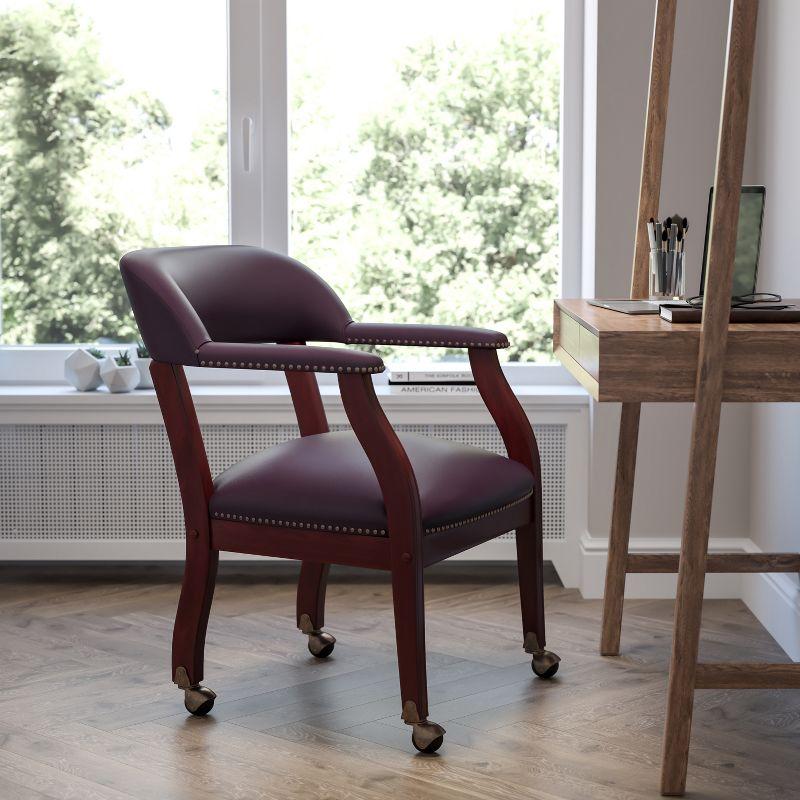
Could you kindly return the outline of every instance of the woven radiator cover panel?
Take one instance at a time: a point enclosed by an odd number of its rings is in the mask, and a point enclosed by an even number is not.
[[[0,539],[68,540],[73,539],[178,539],[183,537],[182,512],[167,438],[161,425],[46,425],[0,425]],[[202,428],[213,476],[243,457],[300,435],[296,425],[214,424]],[[534,425],[542,457],[545,539],[558,540],[564,539],[566,424]],[[494,425],[433,425],[397,425],[397,430],[418,433],[476,446],[506,455],[502,440]],[[512,532],[501,538],[513,538]]]

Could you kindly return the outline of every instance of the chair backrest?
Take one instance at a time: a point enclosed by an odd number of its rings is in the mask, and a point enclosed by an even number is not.
[[[344,328],[351,320],[349,313],[331,287],[307,267],[291,258],[255,247],[222,245],[139,250],[127,254],[121,259],[120,269],[143,340],[155,360],[179,364],[195,364],[197,347],[208,341],[251,342],[342,341]]]

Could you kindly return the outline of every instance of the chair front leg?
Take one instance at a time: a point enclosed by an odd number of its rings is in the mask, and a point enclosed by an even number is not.
[[[406,723],[413,724],[426,720],[428,715],[425,640],[424,601],[424,588],[422,567],[418,560],[414,561],[409,554],[404,554],[392,561],[392,587],[402,704],[402,718]]]
[[[195,716],[204,716],[213,706],[216,695],[213,691],[200,685],[203,678],[204,650],[208,620],[214,592],[219,552],[199,542],[195,543],[189,541],[187,548],[184,576],[174,627],[172,645],[172,662],[173,680],[185,693],[185,708]]]
[[[414,473],[407,455],[377,400],[370,374],[346,374],[338,376],[343,404],[352,427],[372,466],[381,489],[387,514],[391,553],[391,568],[402,704],[402,719],[413,727],[412,742],[419,751],[432,753],[441,746],[445,732],[442,727],[428,720],[424,625],[424,606],[422,544],[423,533],[419,493]]]
[[[412,743],[419,752],[433,753],[441,746],[445,732],[443,727],[428,720],[424,593],[423,570],[421,560],[412,558],[410,553],[393,553],[392,564],[392,585],[402,707],[402,718],[406,724],[413,725]]]
[[[178,478],[186,531],[186,557],[184,575],[173,634],[172,651],[172,678],[184,692],[184,705],[190,713],[199,716],[207,714],[213,706],[216,694],[202,685],[204,648],[209,614],[212,602],[218,563],[218,551],[212,548],[208,504],[213,487],[201,432],[186,378],[182,366],[153,361],[150,369],[165,424]]]
[[[336,640],[332,635],[321,630],[324,625],[324,611],[329,565],[324,563],[303,561],[298,584],[296,613],[297,619],[297,627],[308,636],[308,645],[310,653],[318,658],[325,658],[332,653]]]

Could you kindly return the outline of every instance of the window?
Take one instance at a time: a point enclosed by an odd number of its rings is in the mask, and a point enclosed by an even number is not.
[[[514,344],[500,356],[516,363],[550,363],[552,299],[576,286],[579,259],[580,113],[580,0],[408,0],[398,3],[261,0],[140,0],[136,3],[110,3],[105,0],[0,0],[0,230],[0,342],[3,346],[132,341],[138,336],[117,270],[119,255],[132,248],[233,241],[291,253],[332,283],[356,319],[481,325],[503,329]],[[385,358],[455,359],[465,353],[441,350],[396,352],[385,347]],[[562,203],[567,179],[575,189]],[[565,236],[565,212],[575,216]]]
[[[0,0],[0,252],[3,344],[134,341],[138,336],[119,275],[118,259],[127,250],[148,246],[228,242],[227,110],[226,101],[227,47],[225,0],[138,0],[134,4],[92,0]]]
[[[338,290],[355,319],[476,325],[501,328],[513,344],[503,355],[514,361],[551,361],[552,303],[559,289],[559,118],[564,9],[560,3],[517,0],[376,3],[372,0],[309,0],[288,6],[290,253],[319,272]],[[466,357],[463,350],[432,349],[422,357]],[[383,356],[408,358],[408,350],[384,348]]]

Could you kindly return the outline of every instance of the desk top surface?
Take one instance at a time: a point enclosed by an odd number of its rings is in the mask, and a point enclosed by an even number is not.
[[[608,333],[617,333],[646,334],[651,333],[700,335],[701,325],[697,323],[671,323],[663,319],[657,314],[630,315],[591,305],[584,299],[562,299],[556,301],[556,306],[597,336]],[[729,335],[735,335],[760,333],[800,335],[800,323],[737,323],[729,325]],[[786,299],[785,303],[800,305],[800,299]]]

